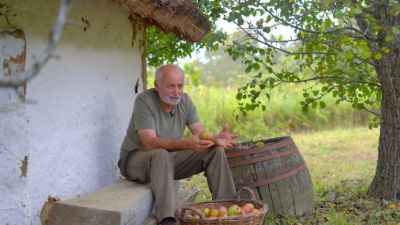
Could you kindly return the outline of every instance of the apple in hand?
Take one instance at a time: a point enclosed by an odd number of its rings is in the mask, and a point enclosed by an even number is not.
[[[202,140],[206,140],[213,141],[213,134],[209,132],[205,131],[204,131],[199,135],[199,139]]]

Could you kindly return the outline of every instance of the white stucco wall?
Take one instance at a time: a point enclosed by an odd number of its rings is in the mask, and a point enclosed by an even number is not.
[[[0,89],[0,225],[40,225],[39,215],[43,205],[49,195],[63,200],[85,194],[113,182],[118,175],[117,164],[119,149],[129,121],[135,95],[134,86],[140,75],[140,58],[137,46],[132,46],[132,27],[128,19],[128,12],[114,1],[106,0],[75,0],[70,13],[69,25],[65,27],[62,40],[56,51],[59,58],[51,60],[35,79],[29,82],[27,88],[26,102],[20,102],[13,91]],[[58,7],[58,1],[38,0],[15,1],[7,0],[2,3],[10,7],[15,14],[9,14],[9,25],[3,16],[0,16],[0,30],[14,26],[24,31],[26,36],[26,68],[30,66],[34,56],[44,49],[51,28],[54,22]],[[25,156],[28,162],[26,177],[22,175],[21,166]],[[89,27],[82,22],[82,17],[91,23]]]

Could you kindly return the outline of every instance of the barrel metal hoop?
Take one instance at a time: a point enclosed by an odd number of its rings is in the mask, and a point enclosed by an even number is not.
[[[244,187],[248,187],[253,188],[270,184],[281,180],[297,174],[303,170],[307,168],[305,163],[303,161],[303,163],[296,167],[288,171],[271,177],[266,179],[258,180],[257,182],[242,184],[237,185],[237,188]]]
[[[228,161],[228,163],[230,168],[233,168],[241,166],[249,165],[264,161],[277,158],[284,156],[293,154],[298,152],[298,149],[296,148],[292,148],[285,151],[280,152],[269,155],[264,156],[247,160],[243,160],[234,162],[229,162],[229,158]]]
[[[272,150],[292,144],[294,145],[292,138],[288,137],[283,140],[276,143],[270,145],[266,145],[261,147],[252,148],[241,151],[227,151],[226,154],[227,158],[233,158],[251,154],[254,154],[268,151]]]

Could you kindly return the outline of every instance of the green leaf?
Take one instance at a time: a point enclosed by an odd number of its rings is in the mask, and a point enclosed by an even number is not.
[[[320,108],[322,109],[326,107],[326,103],[322,101],[320,101]]]
[[[374,57],[376,60],[380,60],[382,58],[382,54],[378,53],[377,54],[376,53]]]
[[[334,14],[334,17],[338,19],[339,19],[343,18],[343,14],[344,15],[342,11],[338,10],[336,10]]]
[[[271,32],[271,28],[267,26],[266,26],[263,28],[263,32],[268,33],[270,33]]]
[[[363,57],[366,58],[370,58],[372,54],[371,50],[370,52],[369,49],[363,49],[362,54]]]
[[[324,30],[327,30],[331,28],[332,22],[330,19],[326,19],[324,22]]]
[[[346,54],[346,59],[351,60],[354,58],[354,54],[350,51],[349,50]]]
[[[400,33],[400,28],[396,26],[395,26],[391,28],[393,29],[392,30],[393,34],[395,34],[395,35]]]
[[[302,107],[302,111],[305,112],[307,112],[309,107],[308,104],[304,104]]]
[[[236,99],[239,100],[243,99],[242,98],[242,93],[240,92],[239,91],[236,95]]]
[[[393,41],[394,39],[394,35],[393,34],[389,34],[385,37],[385,41],[389,43]]]
[[[311,107],[315,109],[316,107],[317,109],[318,103],[316,101],[313,101],[311,105],[313,106]]]
[[[390,52],[390,49],[386,47],[384,47],[381,49],[385,52],[383,53],[387,53],[386,54]]]
[[[356,14],[361,14],[362,13],[362,9],[359,7],[355,7],[355,9],[354,7],[352,11]]]

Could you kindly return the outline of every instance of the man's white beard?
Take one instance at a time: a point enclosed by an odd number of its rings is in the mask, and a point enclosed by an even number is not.
[[[176,96],[179,98],[177,99],[172,99],[168,96],[165,96],[159,93],[159,95],[162,100],[163,101],[168,104],[171,105],[176,105],[180,102],[181,98],[181,95]]]

